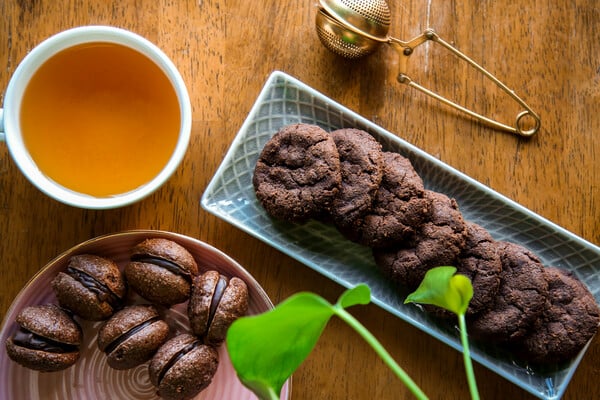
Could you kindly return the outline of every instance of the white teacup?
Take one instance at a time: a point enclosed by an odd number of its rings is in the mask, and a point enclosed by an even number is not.
[[[164,183],[178,167],[187,149],[191,131],[192,114],[190,100],[184,81],[173,63],[156,45],[133,33],[119,28],[103,26],[85,26],[64,31],[47,39],[34,48],[20,63],[9,82],[0,114],[0,140],[4,140],[15,163],[30,182],[51,198],[72,206],[89,209],[109,209],[131,204],[149,195]]]

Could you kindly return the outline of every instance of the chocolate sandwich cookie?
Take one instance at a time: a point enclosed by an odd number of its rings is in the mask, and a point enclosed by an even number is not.
[[[63,370],[73,365],[78,360],[80,353],[79,349],[83,335],[80,327],[67,312],[53,304],[30,306],[21,311],[15,319],[20,328],[6,341],[6,350],[9,358],[27,368],[44,372],[49,372]]]
[[[352,229],[339,229],[343,234],[352,241],[374,248],[381,248],[395,245],[412,239],[419,228],[429,217],[431,212],[431,200],[424,196],[425,192],[422,180],[416,172],[408,159],[397,153],[389,152],[383,152],[383,158],[384,164],[382,180],[376,194],[370,210],[363,216],[357,219],[353,225]]]
[[[341,183],[339,192],[334,199],[331,211],[331,217],[334,224],[344,229],[354,229],[354,225],[357,219],[365,215],[371,208],[374,198],[382,179],[383,173],[383,157],[382,146],[369,134],[362,130],[349,128],[336,130],[331,133],[339,153],[341,173]]]
[[[543,272],[548,283],[548,301],[546,307],[529,332],[518,344],[519,353],[530,363],[541,364],[558,363],[568,360],[577,355],[593,335],[597,332],[600,321],[600,311],[594,297],[583,283],[576,278],[571,272],[548,266]]]
[[[71,257],[64,272],[59,272],[51,283],[54,292],[60,305],[82,318],[89,320],[104,320],[108,318],[117,310],[122,308],[127,289],[126,283],[118,266],[112,260],[94,255],[84,254]]]
[[[158,348],[167,340],[169,333],[169,326],[160,316],[156,309],[152,306],[146,305],[134,305],[124,308],[116,313],[100,327],[97,337],[97,343],[99,350],[105,353],[107,357],[107,362],[110,367],[121,370],[135,367],[151,359]]]
[[[211,346],[205,345],[195,336],[184,333],[171,339],[161,346],[149,364],[149,374],[151,383],[158,389],[158,395],[167,400],[188,399],[198,394],[210,384],[217,370],[219,360],[217,351]]]
[[[196,277],[193,282],[190,299],[188,305],[188,315],[192,331],[196,335],[202,338],[205,343],[215,346],[220,345],[225,339],[228,328],[236,319],[246,314],[248,307],[248,291],[245,282],[236,277],[229,279],[216,271],[209,271]]]
[[[257,161],[253,176],[253,184],[257,198],[268,213],[278,219],[295,222],[300,222],[328,214],[334,199],[338,192],[341,181],[340,162],[337,148],[331,135],[318,126],[300,123],[283,127],[266,143]]]
[[[153,238],[144,240],[132,249],[130,261],[126,266],[124,272],[130,287],[141,296],[147,300],[159,305],[168,306],[185,302],[189,297],[192,279],[198,272],[198,267],[194,258],[184,247],[173,241],[161,238]]]
[[[494,302],[488,309],[482,311],[469,321],[468,328],[471,335],[476,338],[498,343],[505,343],[514,342],[525,336],[535,320],[544,312],[548,295],[548,284],[544,272],[544,268],[538,257],[529,250],[517,244],[506,242],[498,242],[498,250],[502,263],[502,271],[500,275],[500,287]]]
[[[431,211],[429,220],[422,224],[420,228],[411,239],[394,247],[372,250],[376,264],[388,278],[412,290],[416,289],[420,284],[428,270],[438,266],[455,265],[459,256],[466,245],[467,227],[456,201],[443,194],[427,190],[424,197],[431,201]]]

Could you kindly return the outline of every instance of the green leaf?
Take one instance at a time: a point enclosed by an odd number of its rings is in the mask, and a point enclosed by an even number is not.
[[[279,393],[284,383],[312,351],[330,318],[335,314],[335,307],[321,297],[312,293],[298,293],[280,304],[271,311],[259,315],[240,318],[229,328],[227,336],[227,347],[233,365],[241,381],[262,399],[273,398],[273,393]],[[370,289],[365,285],[360,285],[355,288],[344,292],[336,304],[337,307],[347,307],[357,304],[367,304],[370,300]]]
[[[292,296],[277,306],[272,310],[259,315],[243,317],[235,321],[228,330],[226,344],[232,364],[242,382],[262,399],[272,399],[277,397],[286,381],[312,351],[330,318],[342,308],[370,302],[370,290],[367,285],[359,285],[342,293],[335,306],[316,294],[304,292]]]
[[[458,315],[464,315],[468,307],[470,301],[473,295],[473,289],[470,280],[465,275],[456,274],[456,268],[449,266],[443,266],[430,269],[426,274],[423,280],[418,288],[406,298],[405,303],[410,303],[410,302],[436,305],[452,312]]]
[[[336,305],[343,308],[347,308],[356,305],[367,305],[370,301],[371,295],[370,288],[365,284],[360,284],[355,287],[344,292],[337,301]]]
[[[241,381],[263,399],[269,388],[279,394],[284,383],[304,360],[312,350],[331,316],[333,315],[332,307],[326,300],[312,293],[298,293],[280,304],[271,311],[259,315],[244,317],[236,320],[228,330],[226,344],[233,365]]]

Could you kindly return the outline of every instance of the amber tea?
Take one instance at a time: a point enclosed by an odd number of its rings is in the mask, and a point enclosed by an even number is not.
[[[30,155],[40,170],[51,179],[70,190],[96,197],[106,197],[131,191],[153,179],[168,162],[177,144],[181,123],[180,110],[177,95],[170,81],[160,68],[144,55],[125,46],[111,43],[86,43],[69,48],[52,56],[35,73],[24,92],[20,114],[20,121],[23,139]]]

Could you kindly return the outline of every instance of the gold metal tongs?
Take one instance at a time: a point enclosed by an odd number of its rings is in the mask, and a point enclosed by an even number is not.
[[[426,29],[422,34],[408,41],[401,40],[388,35],[391,18],[391,13],[385,0],[319,0],[320,7],[316,17],[316,29],[321,42],[330,50],[337,54],[347,58],[358,58],[372,53],[382,43],[387,43],[397,50],[400,55],[399,72],[397,78],[398,82],[408,85],[437,100],[497,129],[526,137],[532,136],[539,130],[541,123],[539,115],[532,110],[517,94],[484,68],[444,40],[431,28]],[[465,61],[488,78],[520,105],[524,110],[518,113],[514,127],[484,116],[454,102],[413,81],[407,74],[407,66],[409,57],[413,54],[414,49],[428,41],[438,43],[458,57]]]

